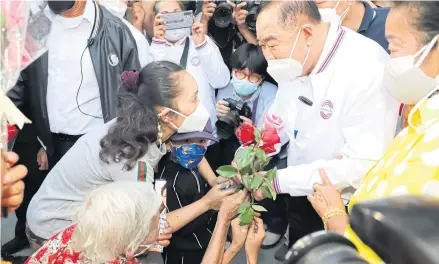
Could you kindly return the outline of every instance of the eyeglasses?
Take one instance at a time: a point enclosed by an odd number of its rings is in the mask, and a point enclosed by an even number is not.
[[[251,83],[256,84],[262,81],[263,78],[255,74],[246,74],[244,71],[240,70],[234,70],[234,74],[236,78],[240,80],[247,79]]]

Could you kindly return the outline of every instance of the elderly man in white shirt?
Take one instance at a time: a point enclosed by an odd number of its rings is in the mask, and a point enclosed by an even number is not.
[[[151,44],[151,53],[155,61],[160,61],[167,60],[179,64],[186,63],[186,70],[194,77],[198,85],[200,100],[209,112],[210,117],[215,136],[216,134],[215,124],[217,120],[215,108],[216,99],[215,98],[215,89],[225,88],[230,80],[230,73],[221,56],[219,49],[210,38],[206,35],[200,22],[195,22],[192,28],[192,37],[190,36],[191,28],[186,28],[167,31],[165,27],[164,22],[160,17],[160,13],[178,12],[183,10],[183,5],[181,1],[157,1],[153,8],[156,15],[154,26],[154,37]],[[186,62],[181,61],[185,49],[188,50]]]
[[[268,63],[268,72],[279,84],[278,94],[272,109],[274,114],[280,115],[285,123],[284,131],[290,143],[287,168],[279,170],[273,182],[273,187],[277,193],[287,193],[291,195],[288,211],[290,245],[306,234],[324,228],[321,220],[306,199],[307,195],[313,194],[313,184],[322,182],[317,169],[325,169],[331,181],[342,191],[344,198],[348,200],[354,189],[358,187],[364,175],[383,154],[394,136],[397,116],[398,104],[386,91],[381,83],[383,70],[388,59],[386,51],[375,42],[337,24],[330,24],[322,21],[316,4],[311,1],[287,1],[268,3],[259,14],[257,24],[258,39]],[[258,198],[262,198],[262,192],[257,192]]]
[[[141,67],[145,66],[149,63],[153,61],[152,57],[150,53],[150,46],[145,36],[134,26],[124,18],[128,7],[127,4],[128,0],[99,0],[99,4],[103,6],[111,13],[115,16],[121,19],[122,21],[128,28],[136,41],[139,58],[139,60]]]

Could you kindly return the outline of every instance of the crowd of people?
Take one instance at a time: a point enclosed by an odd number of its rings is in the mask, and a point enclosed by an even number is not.
[[[285,242],[273,258],[284,261],[286,249],[304,236],[323,229],[336,232],[351,240],[370,263],[381,263],[380,258],[357,237],[349,225],[349,212],[356,203],[367,200],[406,194],[439,196],[439,2],[431,1],[386,1],[295,1],[264,1],[260,4],[255,25],[248,22],[249,12],[246,1],[205,1],[49,0],[43,4],[32,4],[32,12],[40,12],[52,22],[46,53],[21,72],[20,80],[7,95],[33,123],[25,126],[18,136],[12,152],[5,154],[2,206],[16,213],[15,237],[1,246],[2,257],[10,256],[29,246],[36,251],[25,263],[148,263],[145,257],[152,252],[161,252],[164,264],[230,264],[243,247],[249,264],[257,263],[260,251]],[[272,183],[277,199],[269,200],[261,189],[252,193],[269,212],[256,215],[250,225],[241,226],[237,217],[239,205],[250,199],[248,191],[239,189],[240,177],[229,179],[217,176],[216,168],[234,163],[235,155],[242,143],[234,133],[241,124],[263,127],[267,116],[276,116],[283,123],[279,132],[280,142],[264,170],[278,167]],[[167,29],[166,14],[192,10],[193,22],[191,27]],[[218,11],[221,5],[231,12],[229,22]]]

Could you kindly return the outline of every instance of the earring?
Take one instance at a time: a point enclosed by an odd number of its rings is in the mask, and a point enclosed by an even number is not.
[[[158,120],[157,131],[158,129],[157,138],[160,146],[161,145],[162,145],[163,142],[162,141],[163,134],[160,122],[160,120]]]

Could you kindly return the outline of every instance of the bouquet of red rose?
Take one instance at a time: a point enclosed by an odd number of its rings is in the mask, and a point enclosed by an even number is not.
[[[265,120],[264,125],[261,130],[252,125],[245,123],[236,130],[236,135],[242,143],[235,156],[235,166],[230,165],[222,166],[217,169],[217,173],[221,176],[227,178],[231,178],[240,177],[242,184],[251,193],[251,201],[245,202],[239,206],[238,212],[240,215],[240,225],[246,225],[250,224],[254,216],[254,212],[266,212],[265,208],[255,203],[253,191],[261,189],[265,197],[275,200],[276,194],[272,185],[272,181],[276,174],[277,167],[265,172],[263,167],[267,166],[271,159],[266,155],[276,151],[275,145],[280,143],[279,130],[283,128],[283,122],[279,117],[272,115],[268,115]]]

